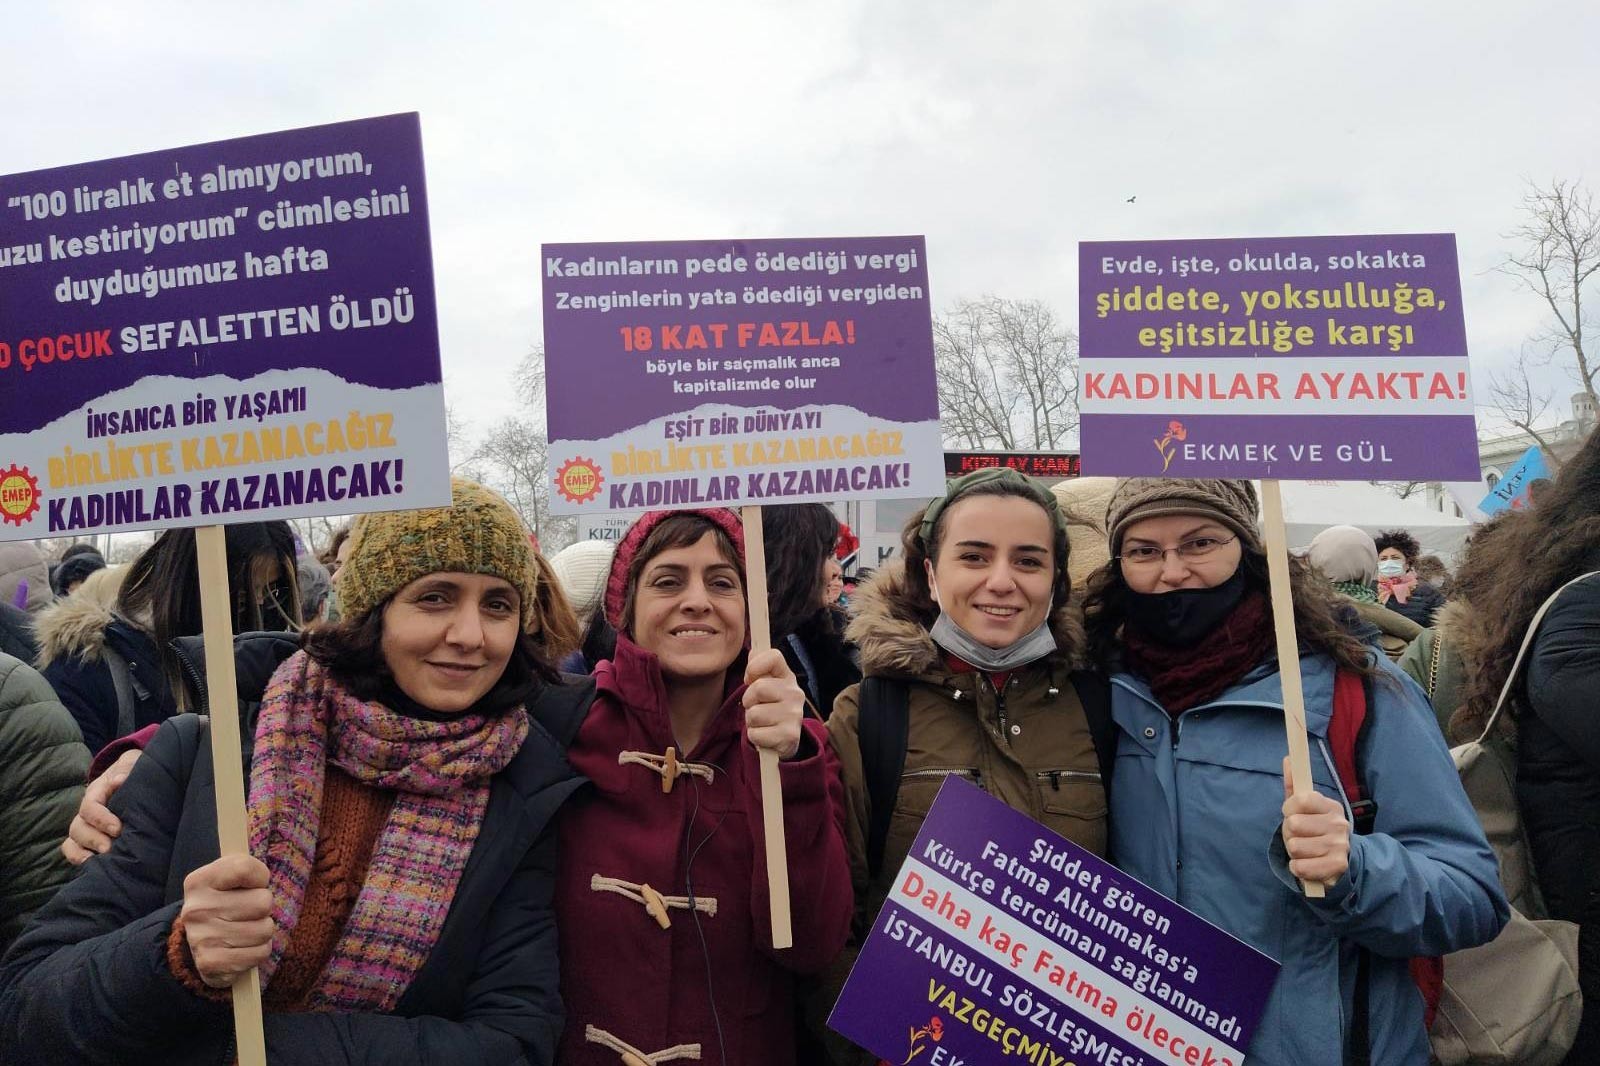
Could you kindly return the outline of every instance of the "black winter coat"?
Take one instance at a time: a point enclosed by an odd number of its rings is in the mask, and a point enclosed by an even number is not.
[[[128,662],[134,705],[132,729],[118,730],[118,698],[110,667],[102,657],[91,661],[75,655],[55,657],[42,671],[78,724],[91,755],[120,736],[160,722],[177,713],[177,705],[154,641],[146,632],[119,617],[105,626],[104,644]]]
[[[38,653],[37,645],[33,634],[30,615],[8,604],[0,604],[0,654],[8,655],[32,665]]]
[[[1438,611],[1445,605],[1445,598],[1437,588],[1426,582],[1419,581],[1410,592],[1406,603],[1401,604],[1397,598],[1391,597],[1385,605],[1389,609],[1415,622],[1423,628],[1432,628]]]
[[[1546,616],[1530,650],[1522,712],[1518,720],[1518,797],[1533,854],[1534,865],[1550,916],[1580,924],[1580,979],[1585,999],[1584,1025],[1570,1062],[1600,1062],[1600,577],[1591,577],[1563,593]],[[1600,569],[1600,559],[1591,559],[1585,569]]]
[[[804,692],[815,705],[820,717],[826,721],[831,715],[836,697],[847,688],[860,682],[862,677],[857,649],[845,641],[843,634],[846,621],[841,611],[835,614],[824,611],[805,621],[794,634],[775,642]]]
[[[182,714],[164,724],[110,805],[125,827],[109,854],[98,856],[35,918],[0,966],[0,1048],[8,1065],[152,1063],[219,1066],[231,1060],[231,1008],[196,997],[178,982],[165,963],[165,944],[182,902],[184,877],[219,856],[210,745],[202,717]],[[275,1066],[370,1063],[394,1066],[452,1063],[516,1066],[550,1064],[564,1023],[559,987],[553,891],[557,839],[551,824],[558,807],[581,783],[547,725],[565,733],[593,697],[588,682],[544,688],[529,706],[536,725],[517,757],[493,780],[484,820],[439,940],[391,1015],[312,1013],[266,1015],[267,1059]],[[238,655],[243,717],[259,705],[258,669],[294,646],[284,635],[271,635]]]

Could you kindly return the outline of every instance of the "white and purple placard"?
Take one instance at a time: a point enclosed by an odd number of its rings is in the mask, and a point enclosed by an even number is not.
[[[0,540],[404,509],[449,504],[450,490],[426,193],[418,115],[404,114],[254,136],[0,177]]]
[[[545,245],[543,249],[544,330],[553,512],[572,513],[934,496],[944,488],[924,239],[889,237]]]
[[[889,1062],[926,1066],[963,1063],[1015,1062],[1043,1066],[1086,1061],[1227,1066],[1240,1064],[1278,972],[1278,963],[954,775],[943,784],[830,1016],[829,1026]]]
[[[1388,235],[1081,243],[1080,247],[1081,443],[1084,475],[1359,480],[1470,480],[1479,474],[1476,433],[1455,240],[1452,234],[1392,234]]]

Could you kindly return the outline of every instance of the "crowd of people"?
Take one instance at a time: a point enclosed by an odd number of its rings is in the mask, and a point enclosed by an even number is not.
[[[871,575],[845,575],[848,533],[822,504],[763,507],[770,649],[752,651],[743,525],[730,510],[646,513],[615,543],[581,541],[545,560],[512,507],[486,487],[457,479],[450,507],[361,516],[315,555],[280,521],[226,527],[243,768],[212,765],[194,533],[170,529],[129,565],[112,567],[86,544],[52,556],[32,542],[0,546],[0,1061],[21,1064],[233,1061],[232,984],[259,970],[270,1063],[874,1064],[876,1057],[826,1029],[825,1019],[943,781],[956,775],[1159,891],[1282,964],[1247,1054],[1261,1064],[1428,1063],[1441,957],[1491,943],[1513,919],[1555,919],[1577,927],[1576,982],[1595,1003],[1600,986],[1600,435],[1592,436],[1533,505],[1479,527],[1451,574],[1406,531],[1330,527],[1288,562],[1313,787],[1297,789],[1285,753],[1285,698],[1258,500],[1248,481],[1078,478],[1049,489],[1009,469],[960,477],[908,521],[898,557]],[[1448,748],[1469,740],[1488,744],[1512,777],[1538,893],[1511,883]],[[773,948],[758,766],[763,752],[779,759],[794,947]],[[217,773],[244,773],[249,854],[220,855],[214,788]],[[1562,1036],[1567,1064],[1600,1063],[1600,1007]]]

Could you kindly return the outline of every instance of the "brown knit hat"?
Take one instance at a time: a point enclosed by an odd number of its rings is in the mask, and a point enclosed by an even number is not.
[[[1112,554],[1120,553],[1122,537],[1128,526],[1142,519],[1171,515],[1193,515],[1214,519],[1238,534],[1242,547],[1258,554],[1265,553],[1259,530],[1259,505],[1253,485],[1247,480],[1146,478],[1119,478],[1111,496],[1107,510],[1107,527]]]
[[[342,611],[346,618],[359,618],[379,606],[412,581],[431,573],[450,572],[494,575],[505,579],[519,591],[522,626],[527,628],[535,608],[536,574],[528,531],[519,516],[501,496],[476,482],[453,478],[451,507],[363,515],[357,518],[352,529],[349,557],[335,579]]]

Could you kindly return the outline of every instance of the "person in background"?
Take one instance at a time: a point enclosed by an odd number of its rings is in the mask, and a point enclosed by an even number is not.
[[[1078,477],[1063,480],[1052,486],[1050,490],[1057,500],[1066,526],[1069,549],[1068,568],[1074,602],[1081,604],[1089,578],[1109,560],[1110,554],[1104,522],[1107,507],[1116,479],[1109,477]]]
[[[1529,650],[1526,666],[1512,689],[1511,715],[1501,714],[1496,727],[1515,743],[1517,796],[1548,916],[1579,925],[1579,979],[1585,1007],[1577,1040],[1566,1061],[1571,1066],[1600,1063],[1600,576],[1589,576],[1565,591],[1546,614]],[[1571,580],[1600,569],[1600,433],[1592,433],[1530,509],[1505,513],[1474,536],[1458,574],[1458,592],[1467,608],[1456,631],[1464,667],[1462,707],[1450,725],[1457,739],[1476,738],[1485,727],[1536,611],[1550,594]]]
[[[52,603],[54,598],[50,580],[49,558],[38,545],[30,541],[15,541],[0,544],[0,602],[35,615]]]
[[[117,737],[162,720],[181,710],[176,697],[178,664],[169,643],[177,637],[201,633],[200,591],[193,529],[166,530],[125,572],[113,607],[80,591],[39,616],[40,669],[80,726],[85,744],[95,752]],[[285,522],[226,525],[227,561],[234,633],[290,629],[301,623],[293,535]]]
[[[93,573],[106,567],[106,561],[98,550],[89,544],[80,543],[70,546],[51,575],[52,587],[56,598],[60,599],[68,596]]]
[[[1110,848],[1120,868],[1271,957],[1282,965],[1246,1059],[1264,1066],[1337,1066],[1354,1056],[1387,1066],[1426,1066],[1430,1056],[1423,1001],[1409,975],[1409,957],[1441,955],[1490,941],[1510,917],[1495,860],[1420,693],[1339,624],[1328,588],[1297,559],[1288,560],[1314,792],[1293,796],[1285,750],[1283,697],[1257,499],[1249,481],[1120,478],[1106,514],[1114,560],[1093,579],[1085,607],[1091,650],[1111,678],[1111,706],[1118,732]],[[1326,741],[1336,702],[1353,697],[1368,701],[1364,743],[1356,751],[1358,774],[1377,811],[1370,833],[1355,834]],[[1356,1011],[1362,1011],[1369,1047],[1351,1047]],[[1325,898],[1305,897],[1301,880],[1323,883]],[[1358,968],[1367,973],[1367,997],[1354,999]]]
[[[0,602],[0,654],[5,654],[32,663],[37,655],[38,649],[33,618],[20,609]]]
[[[0,778],[0,901],[0,956],[15,940],[28,916],[46,903],[71,878],[72,867],[57,850],[83,794],[89,755],[72,718],[41,675],[22,660],[0,652]]]
[[[457,479],[451,507],[363,516],[358,522],[342,578],[347,620],[294,636],[259,633],[238,642],[241,694],[264,684],[258,719],[246,728],[250,854],[218,858],[210,747],[204,717],[186,714],[163,723],[113,801],[125,830],[38,914],[0,967],[0,1040],[8,1065],[156,1063],[200,1066],[233,1060],[229,985],[252,966],[261,971],[267,1058],[275,1066],[551,1063],[562,1024],[552,900],[556,863],[555,814],[580,783],[561,753],[593,695],[588,685],[564,686],[537,634],[553,629],[545,612],[567,610],[542,587],[521,520],[503,499],[481,486]],[[265,654],[268,677],[253,668]]]
[[[844,615],[825,601],[826,566],[831,563],[838,567],[834,554],[840,531],[838,520],[827,506],[820,504],[763,506],[762,513],[772,643],[781,651],[820,720],[829,718],[838,693],[861,680],[856,651],[843,637]]]
[[[865,681],[842,692],[827,727],[842,767],[848,805],[846,827],[856,904],[853,943],[830,970],[828,988],[837,994],[945,778],[958,776],[1099,856],[1107,852],[1107,802],[1114,737],[1104,682],[1087,671],[1081,616],[1072,601],[1067,531],[1054,496],[1012,469],[982,469],[949,482],[945,494],[911,517],[902,534],[902,559],[889,562],[859,591],[847,635],[859,645]],[[872,751],[863,741],[867,694],[902,687],[905,703],[904,751]],[[868,782],[904,758],[896,794],[876,809]],[[871,1063],[873,1058],[829,1034],[830,1050],[838,1063]]]
[[[1423,631],[1419,624],[1378,604],[1376,586],[1377,553],[1371,537],[1356,526],[1332,526],[1313,537],[1306,556],[1307,563],[1329,581],[1338,596],[1339,615],[1347,627],[1362,641],[1382,650],[1392,660],[1398,660]]]
[[[1437,588],[1420,578],[1415,570],[1421,550],[1417,541],[1407,530],[1380,531],[1373,539],[1378,553],[1376,593],[1378,603],[1410,619],[1425,628],[1431,626],[1438,611],[1444,605],[1444,597]]]
[[[596,666],[594,705],[569,753],[573,767],[594,783],[562,813],[558,908],[563,998],[570,1014],[557,1059],[564,1066],[693,1061],[715,1066],[787,1066],[794,1062],[793,975],[817,971],[839,953],[851,913],[837,771],[819,721],[803,721],[804,696],[780,653],[748,651],[742,525],[727,509],[647,512],[617,544],[603,606],[617,633],[615,657]],[[779,754],[794,947],[779,951],[772,946],[757,750]]]
[[[548,562],[572,605],[582,635],[579,649],[566,657],[561,664],[564,673],[590,674],[598,662],[610,658],[615,646],[615,635],[606,621],[602,606],[605,587],[616,542],[596,540],[581,540],[561,549]]]
[[[332,587],[331,576],[325,567],[310,554],[303,553],[296,556],[296,567],[303,624],[307,626],[326,622],[332,602]]]
[[[1438,555],[1426,554],[1418,557],[1415,562],[1414,570],[1420,581],[1429,584],[1439,592],[1447,601],[1450,597],[1453,578],[1450,572]]]
[[[824,607],[845,609],[849,604],[845,594],[845,585],[842,565],[838,559],[830,556],[824,564],[824,584],[823,597]]]
[[[325,549],[318,555],[318,559],[329,572],[331,579],[336,579],[339,571],[349,555],[348,543],[354,523],[347,523],[334,531]]]

